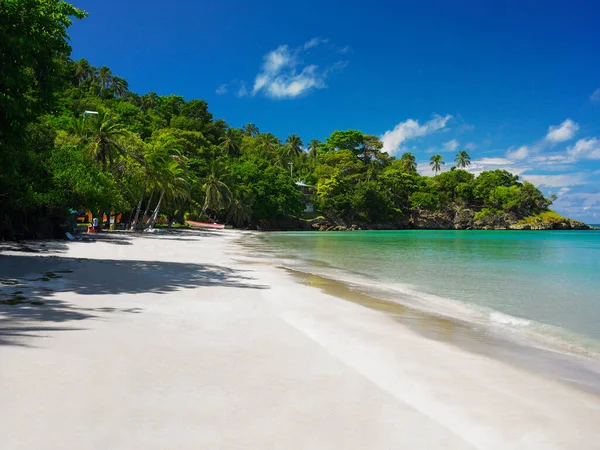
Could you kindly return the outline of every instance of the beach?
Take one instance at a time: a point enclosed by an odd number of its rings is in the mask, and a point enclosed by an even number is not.
[[[3,449],[198,449],[390,449],[394,448],[497,449],[595,449],[600,439],[600,396],[489,355],[418,332],[380,308],[370,308],[304,282],[243,244],[254,238],[253,233],[226,231],[192,231],[136,236],[123,232],[78,242],[33,242],[22,247],[6,245],[0,255],[1,293],[24,299],[17,305],[0,305],[0,428]]]

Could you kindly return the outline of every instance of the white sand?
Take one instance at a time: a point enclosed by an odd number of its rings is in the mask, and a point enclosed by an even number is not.
[[[316,289],[301,285],[280,269],[238,261],[245,251],[232,241],[241,235],[231,232],[156,236],[123,240],[120,235],[105,242],[71,242],[52,257],[18,253],[0,256],[0,278],[21,277],[34,278],[49,270],[74,269],[63,278],[32,282],[24,290],[27,297],[48,302],[43,306],[0,306],[0,449],[259,449],[466,449],[591,449],[600,447],[600,398],[452,346],[419,336],[380,312],[329,296]],[[54,289],[33,294],[30,286]]]

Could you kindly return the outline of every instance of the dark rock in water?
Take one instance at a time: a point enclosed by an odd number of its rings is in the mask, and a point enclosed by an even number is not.
[[[452,219],[449,214],[441,213],[434,213],[417,211],[412,215],[410,223],[412,228],[427,229],[454,229],[454,224]]]

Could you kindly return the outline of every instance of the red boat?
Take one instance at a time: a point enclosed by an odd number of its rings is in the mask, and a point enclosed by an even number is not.
[[[187,222],[190,226],[199,228],[212,229],[224,229],[224,225],[215,223],[208,223],[193,221],[188,220]]]

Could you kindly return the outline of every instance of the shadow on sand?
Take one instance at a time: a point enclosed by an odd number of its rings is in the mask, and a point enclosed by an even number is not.
[[[44,331],[83,329],[65,326],[54,328],[53,324],[91,319],[110,313],[140,313],[140,308],[85,308],[60,300],[62,292],[74,292],[81,295],[114,295],[124,293],[148,293],[163,294],[183,289],[210,286],[229,288],[264,289],[269,287],[257,284],[255,280],[239,270],[217,265],[203,264],[131,260],[125,261],[108,259],[102,260],[91,260],[56,256],[18,255],[0,255],[0,298],[5,304],[0,304],[0,345],[25,345],[23,338],[43,335]],[[15,304],[7,304],[6,299],[23,299]]]

